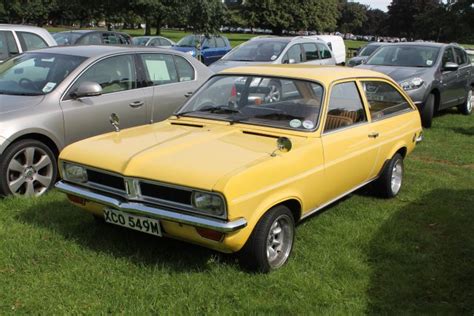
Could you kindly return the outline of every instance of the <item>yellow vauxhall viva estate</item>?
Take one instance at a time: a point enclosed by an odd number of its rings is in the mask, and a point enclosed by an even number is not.
[[[362,186],[374,181],[378,193],[386,197],[397,196],[402,184],[403,160],[423,137],[419,114],[411,100],[395,82],[383,74],[361,69],[299,65],[270,65],[229,69],[210,78],[175,115],[162,122],[120,131],[118,116],[110,115],[116,131],[77,142],[64,149],[60,156],[60,171],[63,179],[55,186],[66,194],[71,202],[110,223],[152,234],[180,239],[224,252],[240,252],[242,263],[254,270],[265,272],[281,267],[287,260],[292,250],[296,223]]]

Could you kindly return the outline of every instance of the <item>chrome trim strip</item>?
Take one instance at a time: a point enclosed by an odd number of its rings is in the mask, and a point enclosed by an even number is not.
[[[421,133],[416,138],[415,140],[416,144],[421,143],[419,142],[423,141],[424,137],[423,132],[419,132]]]
[[[117,198],[94,192],[85,188],[67,183],[63,181],[58,181],[55,186],[59,191],[76,196],[126,212],[139,215],[149,216],[155,218],[161,219],[193,226],[211,229],[224,233],[233,232],[243,228],[247,226],[247,221],[243,218],[239,218],[233,221],[227,221],[179,213],[173,211],[155,207],[148,206],[141,203],[121,201]]]
[[[375,180],[378,177],[376,177],[359,185],[340,195],[326,203],[325,203],[318,207],[314,209],[309,211],[303,215],[300,219],[301,220],[302,220],[317,212],[321,210],[327,206],[335,202],[345,196],[353,192],[362,187]]]

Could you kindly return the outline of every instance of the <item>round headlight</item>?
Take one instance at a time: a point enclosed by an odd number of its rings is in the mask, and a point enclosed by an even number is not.
[[[63,178],[68,181],[82,183],[87,182],[88,178],[87,177],[87,170],[83,167],[75,164],[67,163],[63,163]]]
[[[201,192],[194,192],[192,196],[192,202],[194,207],[199,210],[210,215],[217,216],[224,216],[224,201],[219,195]]]

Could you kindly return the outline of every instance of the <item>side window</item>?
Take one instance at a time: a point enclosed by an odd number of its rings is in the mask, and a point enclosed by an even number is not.
[[[119,44],[119,40],[115,34],[113,33],[103,33],[103,43],[106,44],[114,45],[115,44]]]
[[[217,47],[216,44],[215,38],[213,37],[206,39],[205,42],[204,42],[202,47],[215,48]]]
[[[141,54],[140,56],[147,72],[148,80],[153,85],[160,85],[178,82],[178,76],[174,61],[173,55],[163,54]]]
[[[13,34],[11,31],[0,31],[0,60],[2,60],[7,59],[10,55],[14,55],[19,53],[19,51],[14,39]]]
[[[80,39],[77,43],[77,44],[84,45],[98,45],[102,44],[100,33],[90,33],[92,34],[88,34],[81,38]]]
[[[194,69],[190,63],[184,58],[179,56],[175,56],[175,61],[179,79],[180,82],[195,80],[195,73]]]
[[[133,56],[129,55],[122,55],[108,58],[98,62],[89,68],[74,84],[71,91],[74,91],[82,82],[89,81],[96,82],[100,84],[103,90],[102,93],[104,94],[128,90],[136,88],[136,74]]]
[[[304,42],[303,47],[305,53],[306,61],[316,60],[319,59],[318,51],[317,48],[316,44],[312,43],[305,43]]]
[[[362,82],[364,92],[369,105],[369,109],[373,121],[381,119],[389,115],[399,112],[412,109],[407,100],[393,87],[389,84],[384,82],[369,81]]]
[[[283,59],[284,64],[286,62],[287,64],[290,60],[294,60],[294,63],[301,63],[302,61],[302,55],[301,46],[298,44],[297,44],[293,46],[287,51],[284,58]]]
[[[463,65],[467,63],[467,59],[464,52],[461,48],[456,47],[454,48],[456,55],[456,63],[459,65]]]
[[[42,48],[48,47],[47,43],[39,36],[35,34],[27,32],[17,32],[17,35],[24,51]]]
[[[161,43],[159,38],[155,38],[151,40],[149,46],[161,46]]]
[[[166,39],[162,38],[160,40],[160,45],[163,46],[172,46],[172,43]]]
[[[223,38],[219,37],[217,37],[216,40],[217,47],[221,48],[225,48],[226,46],[226,44]]]
[[[452,48],[451,47],[447,47],[443,54],[442,63],[443,67],[447,62],[455,62],[455,60]]]
[[[321,57],[321,59],[327,59],[332,57],[331,51],[325,45],[321,44],[317,44],[318,50]]]
[[[367,120],[362,102],[355,82],[347,82],[343,83],[337,84],[332,87],[325,126],[324,132],[330,131],[349,126],[362,122],[366,122]]]

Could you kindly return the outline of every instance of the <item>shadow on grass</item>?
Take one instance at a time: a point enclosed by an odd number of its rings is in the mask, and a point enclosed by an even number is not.
[[[474,127],[469,127],[471,128],[453,128],[452,130],[457,133],[460,134],[468,136],[474,136]]]
[[[234,256],[222,254],[199,246],[167,238],[162,238],[95,220],[89,213],[73,206],[66,201],[48,201],[44,202],[36,203],[35,207],[26,209],[18,215],[17,219],[28,224],[49,229],[62,235],[66,239],[74,242],[88,249],[118,258],[125,258],[138,265],[158,266],[175,272],[204,271],[209,269],[209,264],[216,261],[232,263]]]
[[[369,298],[368,314],[410,314],[414,313],[435,314],[473,314],[474,308],[474,190],[447,190],[435,190],[427,194],[423,198],[404,207],[389,219],[374,236],[368,248],[368,258],[372,273],[368,294]]]

